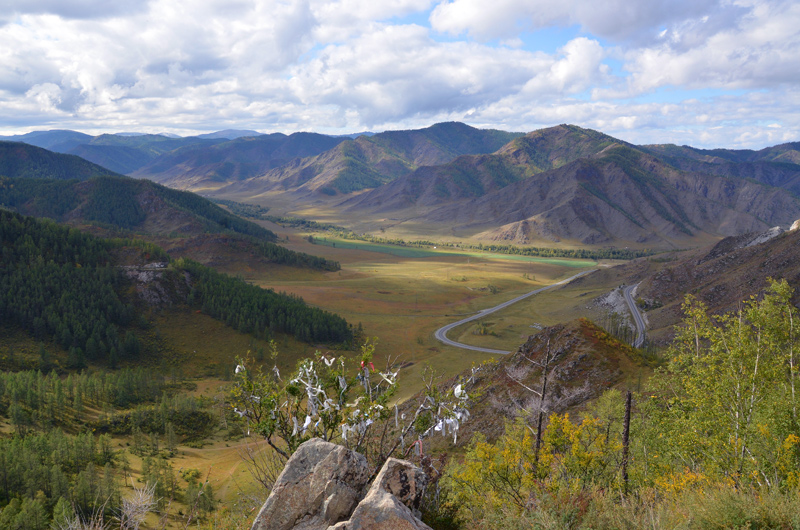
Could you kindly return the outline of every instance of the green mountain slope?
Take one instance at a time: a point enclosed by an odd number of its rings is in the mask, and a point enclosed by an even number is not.
[[[0,204],[25,214],[51,218],[61,221],[81,221],[101,223],[124,229],[140,231],[151,234],[183,233],[188,235],[205,232],[226,232],[250,236],[269,241],[276,239],[275,234],[255,224],[235,216],[204,198],[190,193],[170,189],[151,182],[116,176],[102,176],[86,180],[18,179],[0,178]]]
[[[276,293],[221,274],[191,261],[179,260],[166,267],[167,256],[161,249],[140,241],[98,238],[55,223],[0,210],[0,318],[4,324],[19,326],[39,339],[51,338],[70,351],[74,364],[79,365],[85,361],[106,362],[113,366],[122,358],[140,355],[141,347],[136,329],[147,325],[142,306],[146,304],[134,296],[134,282],[160,283],[156,291],[169,297],[169,303],[197,308],[239,330],[260,337],[270,336],[277,332],[290,334],[303,341],[328,342],[344,342],[352,337],[350,328],[342,318],[327,312],[309,307],[299,298]],[[120,267],[133,261],[138,265]],[[148,271],[143,280],[139,272]]]
[[[330,271],[339,269],[338,263],[314,256],[289,250],[273,242],[276,238],[274,233],[258,225],[232,214],[206,199],[192,193],[175,190],[144,180],[138,180],[125,177],[99,177],[84,181],[62,181],[31,179],[10,179],[0,177],[0,206],[28,215],[50,218],[79,227],[87,226],[111,229],[112,233],[119,230],[150,240],[162,240],[166,237],[168,242],[180,249],[179,255],[194,257],[195,251],[204,252],[199,247],[207,243],[206,234],[217,234],[219,244],[271,263]]]
[[[87,161],[77,156],[60,154],[38,147],[19,142],[10,142],[0,141],[0,176],[15,178],[77,179],[82,180],[101,175],[114,175],[115,173],[105,168]]]
[[[54,153],[26,144],[7,143],[10,147],[0,156],[0,164],[15,168],[14,174],[80,178],[83,180],[59,180],[39,178],[11,178],[0,175],[0,205],[27,215],[49,218],[76,226],[89,225],[106,229],[134,232],[139,236],[163,242],[163,238],[180,239],[181,256],[194,257],[193,247],[207,244],[206,234],[224,235],[219,243],[271,263],[322,270],[338,270],[338,264],[321,258],[291,251],[273,243],[276,239],[275,233],[235,215],[204,198],[192,193],[171,189],[148,181],[110,175],[88,178],[95,166],[73,156]],[[191,245],[190,238],[201,238],[197,245]]]

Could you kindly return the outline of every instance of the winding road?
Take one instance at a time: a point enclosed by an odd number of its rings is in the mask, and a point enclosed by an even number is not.
[[[471,350],[486,353],[506,355],[513,352],[474,346],[453,341],[447,338],[447,333],[452,329],[463,324],[473,321],[500,310],[529,297],[560,285],[566,284],[577,278],[592,272],[598,269],[591,269],[577,274],[568,278],[552,284],[532,291],[491,308],[482,310],[471,316],[439,328],[435,333],[435,338],[447,345],[459,348]]]
[[[632,344],[632,347],[639,348],[643,345],[645,338],[645,323],[633,299],[632,292],[639,284],[624,287],[623,292],[624,298],[634,319],[637,330],[637,335]]]

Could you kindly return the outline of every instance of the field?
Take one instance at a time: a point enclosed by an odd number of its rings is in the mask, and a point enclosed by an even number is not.
[[[340,271],[296,278],[253,269],[234,271],[253,284],[302,296],[308,303],[338,313],[355,325],[362,324],[366,337],[378,337],[378,355],[383,358],[399,356],[406,366],[401,373],[401,399],[417,391],[421,385],[420,372],[426,364],[447,375],[453,375],[490,357],[489,355],[443,345],[433,337],[434,331],[445,324],[572,275],[581,270],[598,267],[598,263],[593,261],[498,255],[459,251],[422,249],[353,241],[315,239],[315,244],[309,243],[307,235],[269,223],[269,228],[288,240],[288,248],[339,261],[343,267]],[[561,318],[560,310],[566,311],[575,305],[574,294],[549,295],[546,311],[542,309],[540,294],[490,317],[498,336],[474,334],[476,323],[450,333],[452,338],[467,343],[498,349],[513,350],[536,330],[535,325],[554,323]]]

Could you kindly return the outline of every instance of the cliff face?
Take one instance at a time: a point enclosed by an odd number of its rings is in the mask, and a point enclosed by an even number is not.
[[[252,530],[424,530],[430,528],[418,519],[418,510],[427,482],[425,472],[406,461],[390,458],[370,485],[370,469],[364,457],[343,447],[318,439],[313,439],[301,445],[288,461],[252,526]]]

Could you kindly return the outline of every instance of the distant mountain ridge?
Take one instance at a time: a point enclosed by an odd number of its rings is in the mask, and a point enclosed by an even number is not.
[[[72,149],[107,166],[123,168],[132,176],[151,179],[174,188],[199,191],[215,197],[279,203],[284,211],[315,209],[322,204],[326,210],[339,212],[356,229],[397,228],[406,233],[437,233],[522,244],[636,245],[663,249],[705,244],[722,237],[791,223],[800,213],[800,143],[790,143],[761,150],[706,150],[671,145],[637,146],[593,130],[565,124],[524,134],[475,128],[452,121],[417,130],[386,132],[349,138],[307,133],[242,136],[235,139],[171,138],[149,135],[130,137],[103,135]],[[63,131],[52,133],[65,140]]]
[[[203,189],[207,187],[219,187],[224,184],[254,177],[299,158],[311,157],[333,148],[345,140],[315,133],[294,133],[288,136],[281,133],[244,137],[229,141],[217,141],[217,145],[209,146],[204,144],[188,145],[156,158],[132,172],[131,176],[148,179],[180,189]]]
[[[259,136],[264,134],[253,130],[247,130],[228,129],[211,133],[200,134],[196,136],[199,138],[206,139],[223,139],[232,140],[244,137]]]
[[[490,130],[476,129],[461,123],[440,123],[422,130],[400,131],[389,131],[369,136],[361,136],[352,140],[344,139],[332,149],[310,158],[295,160],[288,164],[271,170],[242,184],[234,184],[218,193],[228,193],[248,191],[260,193],[269,190],[292,190],[302,195],[321,194],[325,196],[342,195],[378,187],[422,167],[445,164],[462,155],[488,153],[495,151],[521,134]]]
[[[777,224],[788,225],[800,212],[798,200],[780,190],[747,179],[718,177],[712,174],[681,171],[640,148],[597,132],[566,124],[532,133],[512,141],[494,154],[463,156],[446,165],[422,168],[391,183],[350,199],[342,204],[344,211],[405,219],[408,225],[443,226],[456,233],[523,244],[535,241],[572,241],[587,245],[614,245],[622,241],[660,248],[673,248],[679,241],[701,236],[718,237],[756,230]]]
[[[51,130],[47,131],[36,131],[24,134],[0,137],[0,141],[21,142],[61,153],[66,153],[71,149],[77,146],[90,141],[93,137],[87,134],[69,130]]]
[[[652,145],[642,146],[642,149],[680,169],[694,172],[754,179],[765,184],[784,188],[800,198],[800,141],[767,148],[758,151],[717,149],[711,150],[698,149],[687,146],[663,145]]]
[[[116,173],[75,155],[66,155],[53,152],[44,148],[17,142],[10,142],[0,141],[0,176],[15,178],[83,179],[101,175],[115,175]]]

